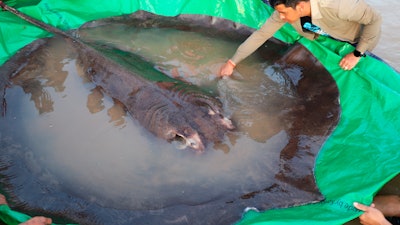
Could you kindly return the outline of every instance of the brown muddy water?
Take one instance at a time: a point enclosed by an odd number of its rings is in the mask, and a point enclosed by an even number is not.
[[[215,75],[227,55],[231,55],[240,41],[212,38],[193,32],[157,28],[141,29],[130,26],[110,24],[99,28],[82,29],[77,33],[81,39],[91,42],[101,43],[141,55],[154,64],[155,68],[174,78],[189,81],[218,95],[223,103],[226,113],[236,124],[237,130],[228,134],[223,142],[210,147],[204,154],[198,155],[188,150],[181,150],[179,143],[168,143],[151,135],[126,113],[121,105],[116,103],[86,78],[73,48],[60,38],[51,39],[31,57],[11,81],[13,85],[6,89],[6,113],[0,120],[2,186],[14,208],[26,212],[48,215],[58,220],[76,221],[82,224],[184,224],[188,222],[192,224],[228,224],[239,219],[245,206],[253,206],[263,209],[301,204],[318,201],[322,199],[314,180],[313,173],[315,157],[331,130],[335,127],[339,117],[338,96],[336,85],[324,69],[313,61],[307,62],[317,66],[309,71],[302,69],[303,64],[295,65],[297,59],[310,58],[305,48],[267,45],[282,51],[272,55],[267,53],[268,61],[255,55],[237,69],[232,79],[218,79]],[[271,201],[261,201],[267,198]]]

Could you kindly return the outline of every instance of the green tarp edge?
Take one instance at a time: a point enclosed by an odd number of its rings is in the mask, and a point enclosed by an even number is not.
[[[15,211],[11,210],[7,205],[0,205],[0,223],[1,221],[8,225],[16,225],[22,222],[29,220],[31,217],[25,214]]]
[[[383,62],[371,57],[362,58],[356,68],[351,71],[344,71],[337,65],[341,57],[354,49],[351,45],[322,37],[316,41],[310,41],[299,36],[288,24],[274,36],[288,43],[298,41],[311,51],[321,62],[335,79],[340,91],[340,101],[342,112],[339,124],[321,150],[316,161],[315,174],[318,186],[326,198],[324,202],[282,209],[277,209],[260,212],[251,211],[246,213],[241,221],[236,222],[241,225],[254,224],[342,224],[361,214],[351,206],[354,200],[369,204],[377,191],[387,182],[400,172],[400,140],[398,139],[400,131],[400,118],[396,115],[400,104],[400,76],[396,71]],[[121,0],[109,1],[103,4],[93,0],[44,0],[36,5],[21,7],[20,10],[47,23],[65,30],[76,28],[87,21],[131,13],[140,9],[166,16],[174,16],[180,14],[201,14],[226,18],[258,29],[273,10],[259,0],[213,0],[205,1],[183,0],[139,0],[135,1]],[[19,49],[38,38],[49,36],[49,34],[24,22],[7,12],[0,12],[0,65],[10,57]],[[5,214],[9,216],[24,215],[8,210],[4,211],[1,206],[0,215]]]

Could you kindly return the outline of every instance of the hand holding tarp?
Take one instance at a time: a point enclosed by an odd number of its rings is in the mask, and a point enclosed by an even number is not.
[[[354,202],[354,207],[365,212],[359,217],[360,219],[360,223],[364,225],[390,225],[392,224],[388,221],[386,219],[383,214],[380,210],[376,209],[374,204],[371,204],[371,206],[367,206],[360,203]]]

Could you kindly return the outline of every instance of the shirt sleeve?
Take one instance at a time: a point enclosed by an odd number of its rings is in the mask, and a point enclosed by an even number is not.
[[[381,31],[382,18],[378,11],[373,8],[367,4],[364,0],[345,0],[347,1],[342,1],[341,8],[339,11],[339,17],[345,20],[352,21],[356,22],[363,25],[358,43],[356,49],[361,52],[364,52],[368,50],[372,50],[378,43]]]
[[[277,11],[275,11],[267,20],[262,26],[262,27],[254,32],[240,45],[231,59],[235,64],[237,64],[254,52],[266,41],[274,35],[285,23],[285,22],[281,20]]]

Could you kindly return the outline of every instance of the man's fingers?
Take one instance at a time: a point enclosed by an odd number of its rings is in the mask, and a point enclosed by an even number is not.
[[[354,202],[353,204],[355,208],[356,208],[362,211],[365,211],[370,207],[357,202]]]
[[[7,204],[7,202],[5,196],[0,194],[0,205]]]
[[[48,225],[46,224],[51,224],[52,222],[53,221],[49,218],[41,216],[38,216],[33,218],[37,220],[34,222],[42,223]]]
[[[51,218],[47,218],[46,216],[44,223],[45,221],[45,224],[49,224],[50,225],[52,223],[52,219]]]
[[[34,217],[29,220],[25,222],[20,224],[21,225],[48,225],[52,223],[52,220],[49,218],[41,216],[36,216]]]

